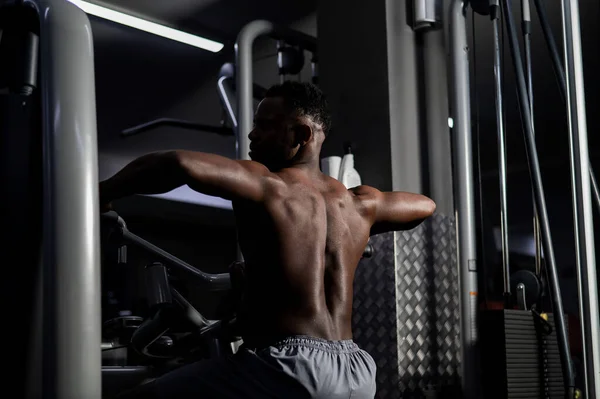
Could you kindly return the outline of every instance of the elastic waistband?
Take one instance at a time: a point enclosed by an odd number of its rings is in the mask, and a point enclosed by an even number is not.
[[[300,347],[317,349],[332,353],[353,353],[359,351],[360,349],[356,343],[352,340],[340,340],[332,341],[314,337],[306,336],[292,336],[282,339],[271,345],[273,347],[280,349],[287,347]]]

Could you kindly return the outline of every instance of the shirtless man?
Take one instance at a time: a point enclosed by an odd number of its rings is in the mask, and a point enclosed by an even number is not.
[[[317,87],[306,83],[289,82],[270,88],[256,112],[254,128],[249,136],[251,161],[239,161],[212,154],[187,151],[170,151],[145,155],[133,161],[113,177],[101,183],[100,190],[103,206],[123,196],[164,193],[186,184],[196,191],[232,200],[239,233],[239,241],[245,261],[245,291],[241,312],[238,316],[245,345],[232,358],[209,360],[182,367],[138,389],[134,397],[195,398],[374,398],[376,367],[372,357],[353,343],[351,324],[354,273],[370,235],[397,230],[413,229],[435,211],[435,203],[425,196],[401,192],[384,192],[364,185],[348,190],[338,181],[320,172],[320,151],[329,129],[330,119],[325,98]]]

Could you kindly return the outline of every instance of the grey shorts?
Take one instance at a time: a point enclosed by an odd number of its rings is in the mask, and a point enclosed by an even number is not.
[[[233,356],[199,362],[181,367],[143,386],[131,395],[123,396],[129,398],[224,398],[228,399],[247,398],[278,398],[361,399],[374,398],[376,389],[376,365],[371,356],[352,341],[329,341],[303,336],[293,336],[261,349],[253,350],[243,347]]]

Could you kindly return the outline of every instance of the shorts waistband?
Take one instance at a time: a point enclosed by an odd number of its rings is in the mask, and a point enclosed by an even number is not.
[[[299,336],[290,336],[280,340],[279,340],[270,346],[277,348],[292,347],[300,347],[317,349],[332,353],[342,354],[343,353],[353,353],[359,351],[360,349],[356,343],[352,340],[336,340],[334,341],[308,336],[297,335]]]

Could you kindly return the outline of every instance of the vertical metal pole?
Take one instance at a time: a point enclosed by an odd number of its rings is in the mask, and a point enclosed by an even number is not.
[[[500,42],[499,15],[500,11],[498,1],[492,1],[492,5],[490,11],[493,27],[494,49],[494,81],[495,95],[496,115],[498,142],[499,177],[500,191],[501,227],[502,254],[505,304],[509,307],[511,294],[510,279],[509,248],[508,241],[508,224],[507,185],[505,133],[504,126],[504,116],[502,92],[502,64]]]
[[[271,22],[260,20],[248,23],[240,32],[235,43],[236,85],[238,96],[237,118],[238,124],[236,133],[237,143],[236,142],[237,158],[246,160],[249,159],[249,142],[248,135],[252,129],[254,113],[253,92],[253,44],[257,37],[271,33],[274,28]]]
[[[584,354],[585,378],[586,384],[583,397],[590,399],[600,399],[600,328],[594,242],[593,217],[592,211],[585,101],[579,11],[578,0],[562,0],[563,36],[566,79],[566,93],[569,127],[571,170],[577,267],[580,316],[582,331]]]
[[[450,41],[451,83],[451,111],[454,122],[453,155],[456,224],[460,286],[459,290],[461,323],[460,328],[461,350],[461,372],[463,395],[466,399],[477,398],[478,384],[476,358],[476,345],[478,341],[477,320],[477,305],[478,301],[475,214],[472,144],[471,139],[470,90],[469,81],[469,53],[466,29],[466,12],[465,3],[460,0],[453,0],[450,5],[449,23]]]
[[[522,10],[522,28],[524,39],[525,60],[526,76],[527,88],[529,100],[530,112],[533,116],[533,94],[532,71],[531,46],[531,27],[530,8],[528,0],[521,0]],[[533,121],[532,124],[534,126]]]
[[[46,205],[44,213],[44,374],[44,397],[61,399],[84,398],[101,398],[101,330],[98,175],[94,67],[92,29],[86,14],[71,3],[63,0],[26,0],[38,10],[40,18],[41,83],[43,108],[44,160],[45,179],[44,200]]]
[[[255,40],[260,36],[268,34],[272,32],[274,27],[271,22],[263,20],[256,20],[245,25],[238,35],[235,45],[236,89],[238,93],[237,102],[237,116],[236,114],[237,126],[234,128],[236,140],[236,149],[237,159],[244,160],[249,160],[250,142],[248,136],[253,128],[254,110],[253,83],[253,45]],[[243,261],[243,256],[238,244],[237,257],[237,261]]]
[[[530,109],[517,34],[512,15],[511,0],[502,0],[501,7],[507,28],[513,66],[517,80],[517,97],[523,124],[527,156],[536,204],[539,214],[548,278],[551,292],[557,337],[564,380],[566,397],[572,397],[574,389],[574,376],[572,362],[570,356],[569,343],[567,334],[557,269],[553,249],[552,240],[541,175],[534,134],[532,129]]]
[[[533,133],[535,134],[534,103],[532,66],[531,45],[531,16],[529,0],[521,0],[522,12],[522,28],[524,45],[525,59],[526,80],[532,128]],[[542,275],[541,270],[542,248],[540,232],[539,216],[535,202],[535,198],[533,198],[533,212],[534,210],[533,227],[536,253],[535,254],[535,265],[536,275],[541,278]]]

